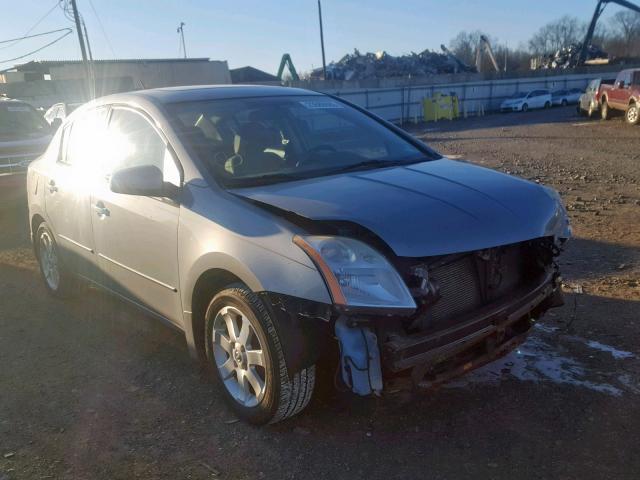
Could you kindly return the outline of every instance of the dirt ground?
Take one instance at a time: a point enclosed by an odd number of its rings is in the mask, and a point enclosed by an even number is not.
[[[562,259],[567,305],[544,317],[529,340],[515,353],[427,395],[416,397],[393,391],[381,400],[358,399],[346,394],[327,393],[314,400],[304,414],[275,426],[257,428],[237,422],[209,380],[192,365],[182,335],[97,291],[84,290],[74,302],[50,299],[40,282],[28,240],[25,207],[0,211],[0,479],[123,479],[136,478],[187,479],[322,478],[541,479],[637,479],[640,468],[640,194],[640,127],[631,127],[616,119],[609,122],[589,121],[576,116],[572,108],[431,124],[410,129],[442,153],[549,184],[560,191],[571,213],[575,236]]]

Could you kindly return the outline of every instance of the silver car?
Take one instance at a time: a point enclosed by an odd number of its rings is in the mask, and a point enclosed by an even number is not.
[[[91,281],[183,331],[192,355],[210,367],[214,378],[239,416],[253,423],[278,422],[303,410],[313,394],[318,362],[335,362],[338,381],[357,395],[379,395],[390,376],[406,375],[416,387],[430,387],[496,358],[522,342],[534,322],[550,307],[562,304],[556,258],[570,233],[567,215],[555,190],[464,162],[446,159],[402,130],[338,98],[299,89],[255,86],[160,88],[106,97],[81,107],[63,122],[44,156],[30,166],[28,177],[29,211],[33,242],[46,288],[55,296],[73,295],[78,278]]]

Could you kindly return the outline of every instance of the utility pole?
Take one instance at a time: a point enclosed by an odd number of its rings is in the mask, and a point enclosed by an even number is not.
[[[86,44],[88,52],[89,62],[89,67],[90,75],[89,82],[90,94],[91,98],[96,98],[96,85],[95,66],[93,60],[92,52],[86,25],[82,18],[82,24],[84,32],[84,36],[86,40]]]
[[[323,75],[323,79],[326,80],[327,78],[326,66],[325,55],[325,51],[323,33],[323,28],[322,15],[321,4],[320,0],[318,0],[318,10],[319,20],[320,32],[320,36],[322,55]]]
[[[84,40],[83,33],[81,26],[80,16],[77,7],[76,0],[70,0],[71,6],[72,6],[77,35],[79,40],[83,63],[85,72],[86,84],[86,92],[88,98],[91,95],[90,80],[90,72]]]
[[[182,50],[183,50],[185,60],[187,57],[186,46],[184,36],[184,31],[183,27],[185,26],[185,22],[181,22],[177,30],[178,33],[180,33],[181,37]]]
[[[505,45],[504,58],[504,72],[507,72],[508,53],[508,46]]]

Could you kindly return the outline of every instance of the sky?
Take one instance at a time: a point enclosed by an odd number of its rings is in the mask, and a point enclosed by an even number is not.
[[[276,72],[283,53],[289,53],[298,71],[303,72],[322,65],[316,0],[134,0],[77,0],[78,8],[86,23],[94,59],[127,58],[170,58],[179,56],[179,36],[176,29],[183,22],[188,57],[208,57],[214,60],[228,60],[230,69],[250,65],[272,73]],[[395,55],[421,51],[425,49],[439,50],[441,42],[447,44],[461,30],[481,30],[514,48],[523,43],[543,25],[566,14],[589,21],[597,0],[386,0],[322,0],[324,31],[327,64],[358,48],[361,52],[385,50]],[[55,44],[22,60],[6,61],[34,50],[53,40],[55,36],[25,40],[16,44],[0,44],[0,70],[30,60],[59,59],[79,59],[81,54],[75,32]],[[49,10],[56,5],[57,0],[21,0],[4,9],[0,41],[22,36]],[[62,9],[56,8],[31,33],[75,26],[63,14]],[[610,4],[602,21],[620,8]]]

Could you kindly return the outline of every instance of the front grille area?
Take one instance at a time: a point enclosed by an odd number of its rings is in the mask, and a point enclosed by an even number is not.
[[[473,255],[469,255],[435,269],[430,275],[430,279],[434,286],[439,298],[428,309],[422,323],[431,326],[437,326],[446,322],[449,318],[462,315],[483,304],[483,298],[475,263]]]
[[[542,240],[498,247],[459,255],[452,255],[439,258],[421,265],[422,271],[428,273],[423,278],[422,296],[416,294],[418,303],[421,307],[411,323],[410,330],[417,331],[434,331],[444,329],[454,325],[483,306],[504,300],[513,300],[510,296],[520,287],[537,279],[550,262],[551,255],[545,255]],[[414,276],[413,285],[417,283]]]

